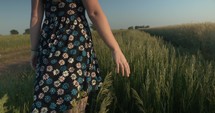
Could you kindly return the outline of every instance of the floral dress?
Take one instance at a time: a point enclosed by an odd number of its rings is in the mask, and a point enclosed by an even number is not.
[[[31,113],[56,113],[63,112],[74,107],[79,99],[86,97],[90,92],[94,91],[99,90],[102,84],[102,79],[100,75],[100,69],[98,64],[98,60],[95,53],[93,46],[92,38],[91,34],[87,20],[85,16],[85,9],[81,0],[43,0],[45,14],[45,18],[42,25],[41,32],[41,37],[40,37],[38,50],[39,52],[37,61],[35,78],[34,85],[34,90],[33,103],[31,109]]]

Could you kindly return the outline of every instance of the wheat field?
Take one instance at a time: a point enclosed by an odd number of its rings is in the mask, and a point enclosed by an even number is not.
[[[99,64],[101,68],[101,75],[104,80],[103,86],[98,94],[94,95],[89,103],[89,109],[87,113],[215,113],[215,67],[214,62],[205,60],[201,52],[197,52],[192,54],[180,54],[180,50],[176,47],[158,37],[151,36],[147,33],[135,30],[118,30],[113,32],[118,42],[130,65],[131,71],[130,78],[125,78],[115,72],[115,65],[111,56],[111,53],[97,33],[93,31],[93,42],[96,53],[99,60]],[[34,73],[28,65],[25,65],[15,71],[11,69],[5,72],[0,75],[0,113],[28,113],[32,102],[32,100]],[[6,44],[6,41],[4,37],[0,37],[0,53],[5,62],[12,57],[4,57],[8,51],[14,51],[21,48],[25,52],[19,56],[28,58],[30,54],[28,51],[30,46],[29,35],[13,37],[16,40],[21,40],[11,46]],[[0,62],[4,61],[0,58]]]
[[[144,29],[144,31],[149,33],[152,35],[161,36],[165,41],[169,42],[174,46],[178,48],[181,48],[181,52],[193,53],[196,53],[197,51],[201,52],[204,58],[208,60],[215,60],[215,23],[205,22],[207,23],[199,23],[185,24],[175,25],[160,27],[152,28],[148,29]]]

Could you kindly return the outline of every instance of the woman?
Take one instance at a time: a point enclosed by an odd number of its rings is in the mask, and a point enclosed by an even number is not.
[[[89,93],[94,91],[98,91],[102,83],[98,62],[93,46],[91,34],[85,15],[85,8],[94,25],[95,25],[100,35],[105,43],[110,49],[112,53],[112,56],[116,64],[116,69],[117,73],[121,72],[123,77],[125,74],[129,78],[130,69],[125,57],[122,52],[112,33],[108,22],[97,0],[32,0],[31,20],[30,27],[31,49],[31,66],[36,72],[36,77],[34,87],[34,99],[31,112],[36,113],[57,113],[61,112],[72,113],[84,113]],[[45,13],[45,19],[43,20],[44,11]],[[42,20],[43,21],[42,28],[41,26]]]

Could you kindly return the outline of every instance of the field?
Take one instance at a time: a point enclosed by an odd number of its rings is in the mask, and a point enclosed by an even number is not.
[[[116,30],[114,34],[130,65],[131,71],[131,78],[125,78],[115,73],[115,66],[109,50],[97,33],[93,31],[93,39],[95,48],[101,69],[101,74],[104,79],[104,83],[102,88],[98,94],[93,97],[89,104],[90,111],[89,109],[87,113],[215,113],[215,67],[214,62],[205,59],[201,52],[192,52],[192,55],[188,52],[181,54],[182,47],[176,47],[175,45],[165,41],[157,36],[152,36],[142,31],[130,30]],[[12,63],[11,59],[15,62],[21,60],[28,61],[30,56],[29,49],[29,35],[22,36],[4,36],[0,37],[0,52],[1,56],[0,59],[2,67],[8,67],[6,68],[1,68],[0,74],[0,113],[28,113],[32,102],[32,97],[34,74],[35,74],[31,69],[28,62],[17,65],[19,64],[14,63],[13,66],[5,65]],[[193,39],[194,35],[190,34],[188,38]],[[11,52],[16,53],[14,57]],[[177,37],[171,40],[177,40]],[[171,32],[171,36],[175,33]]]
[[[204,58],[210,60],[215,60],[215,23],[196,23],[194,24],[185,24],[168,26],[153,28],[148,29],[144,29],[144,31],[151,34],[151,35],[160,36],[166,41],[171,43],[174,46],[178,48],[181,48],[181,51],[184,52],[190,53],[192,54],[197,52],[201,52]]]

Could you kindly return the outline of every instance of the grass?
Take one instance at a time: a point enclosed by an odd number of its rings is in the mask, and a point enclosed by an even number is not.
[[[29,35],[9,35],[5,36],[0,36],[0,63],[1,61],[0,68],[2,64],[3,65],[10,64],[14,62],[19,62],[21,59],[23,62],[23,59],[27,59],[29,57],[30,53],[29,49],[30,47],[30,40]],[[14,57],[15,56],[17,57]]]
[[[156,36],[162,36],[165,41],[171,42],[174,46],[178,48],[180,47],[181,48],[181,52],[195,53],[198,51],[200,51],[206,59],[211,60],[215,60],[215,23],[197,23],[195,24],[187,24],[168,26],[161,27],[146,29],[144,29],[144,31]]]
[[[178,54],[177,48],[157,37],[153,37],[146,33],[133,30],[119,30],[113,32],[130,65],[131,71],[131,78],[120,77],[122,75],[115,72],[115,66],[109,50],[97,33],[93,32],[93,38],[94,46],[99,62],[101,69],[101,76],[105,79],[103,86],[98,95],[94,96],[90,102],[90,109],[89,113],[215,113],[215,68],[212,62],[204,59],[200,53],[196,54]],[[34,72],[30,68],[29,66],[24,66],[15,71],[11,70],[4,73],[0,77],[0,107],[6,111],[17,113],[28,113],[33,99],[32,95],[33,89]],[[29,46],[29,42],[28,44],[25,46]]]

